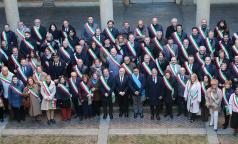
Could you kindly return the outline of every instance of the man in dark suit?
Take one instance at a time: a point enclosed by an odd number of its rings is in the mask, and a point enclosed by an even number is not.
[[[20,63],[20,61],[23,57],[19,52],[17,47],[15,47],[12,49],[12,53],[10,57],[9,58],[9,62],[8,66],[9,70],[15,74],[17,73],[17,67],[20,66],[16,63]],[[17,62],[15,62],[16,59]]]
[[[159,120],[160,120],[159,111],[161,99],[163,98],[164,92],[164,85],[161,77],[157,75],[159,74],[158,73],[155,67],[154,69],[153,67],[152,71],[152,75],[147,79],[146,86],[147,87],[148,95],[145,95],[148,97],[151,113],[151,120],[154,120],[154,116],[156,115],[156,119]]]
[[[72,25],[71,26],[67,20],[64,20],[63,23],[61,31],[62,31],[63,38],[66,38],[64,37],[69,35],[69,31],[71,30],[75,31],[74,27]],[[65,32],[66,35],[64,35]]]
[[[186,61],[184,62],[184,66],[186,70],[186,74],[188,75],[192,75],[190,74],[195,73],[199,76],[201,72],[200,69],[200,65],[194,61],[196,60],[195,59],[193,55],[189,55],[188,57],[188,61]]]
[[[218,78],[218,74],[216,68],[216,66],[215,65],[211,63],[211,57],[210,56],[206,56],[205,59],[205,65],[201,67],[205,67],[201,69],[203,70],[201,79],[207,74],[204,70],[205,68],[208,72],[208,75],[212,77],[209,78],[213,79],[211,78]]]
[[[103,45],[104,45],[104,40],[106,39],[104,34],[102,33],[101,32],[100,28],[97,28],[95,31],[94,37],[93,39],[95,42],[94,38],[95,38]],[[98,47],[100,47],[102,46],[98,43],[96,43]]]
[[[142,119],[144,117],[143,112],[143,107],[142,98],[145,97],[145,90],[144,88],[145,84],[145,80],[143,74],[142,75],[139,71],[139,68],[135,67],[134,69],[133,67],[133,74],[131,76],[131,80],[129,82],[131,83],[129,84],[132,94],[133,102],[134,118],[138,118],[137,117],[139,114]]]
[[[6,41],[8,48],[10,48],[10,49],[15,46],[17,46],[17,38],[14,32],[10,30],[10,27],[7,23],[4,27],[4,30],[1,34],[1,41]]]
[[[53,61],[49,63],[49,65],[48,69],[49,75],[51,75],[52,80],[54,80],[54,82],[58,83],[58,80],[59,76],[63,75],[65,74],[66,66],[65,62],[64,62],[59,59],[59,55],[57,54],[53,54],[52,57],[53,57]]]
[[[172,35],[176,30],[177,22],[177,18],[172,18],[171,21],[171,25],[167,27],[166,31],[166,35],[165,36],[167,40],[168,38],[173,36]]]
[[[20,53],[25,56],[27,57],[29,56],[31,51],[36,51],[37,49],[37,45],[35,39],[31,37],[31,36],[30,32],[25,32],[25,39],[22,40],[20,44]]]
[[[127,75],[125,74],[125,70],[124,68],[120,68],[119,70],[119,74],[114,78],[115,86],[115,93],[118,99],[119,109],[119,118],[120,116],[121,118],[124,113],[125,117],[128,117],[128,109],[129,105],[128,100],[129,102],[128,96],[129,98],[128,94],[129,86],[129,79]]]
[[[111,43],[115,44],[115,42],[109,35],[110,32],[115,40],[119,34],[119,33],[118,29],[114,27],[114,21],[113,20],[109,20],[107,23],[107,27],[105,28],[103,32],[106,38],[109,38],[111,41]]]
[[[22,58],[20,61],[20,68],[16,69],[18,70],[18,73],[17,74],[19,79],[25,84],[27,83],[27,78],[33,75],[33,71],[31,66],[27,64],[27,62],[25,58]]]
[[[36,40],[36,43],[39,51],[41,45],[45,39],[46,38],[46,34],[47,32],[45,27],[41,25],[41,23],[40,19],[35,19],[34,21],[34,25],[31,30],[31,34],[32,38]]]
[[[155,33],[158,31],[162,31],[163,34],[163,29],[162,24],[161,26],[158,22],[158,18],[154,17],[152,20],[152,24],[151,24],[146,28],[148,28],[149,36],[152,40],[155,36],[156,37],[157,34]],[[153,31],[154,30],[156,31]]]
[[[130,34],[127,42],[126,43],[125,51],[124,56],[129,56],[132,61],[136,63],[139,56],[140,57],[141,55],[141,48],[139,42],[135,41],[135,39],[134,35]],[[132,49],[134,49],[135,53],[132,52]]]
[[[103,76],[100,77],[100,81],[99,88],[100,86],[101,97],[103,109],[103,119],[106,119],[108,114],[108,111],[107,106],[109,109],[109,113],[110,119],[113,119],[113,108],[112,97],[115,96],[113,92],[114,86],[114,78],[113,78],[109,75],[109,71],[108,68],[104,68],[106,69],[103,69]]]

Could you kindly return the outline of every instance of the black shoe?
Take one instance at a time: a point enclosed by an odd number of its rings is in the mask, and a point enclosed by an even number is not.
[[[0,121],[1,123],[4,122],[4,119],[1,119]]]
[[[134,113],[134,119],[138,118],[137,117],[137,115],[138,114]]]
[[[53,124],[55,124],[56,123],[54,119],[52,119],[49,121]]]
[[[217,130],[219,129],[214,129],[215,132],[219,131]]]
[[[144,116],[142,112],[140,115],[140,118],[143,118]]]
[[[181,114],[182,113],[178,113],[177,116],[179,117]]]
[[[237,132],[233,132],[233,136],[237,136]]]
[[[156,117],[157,120],[160,120],[160,116],[158,114]]]
[[[154,120],[154,115],[151,115],[151,120]]]
[[[186,117],[188,117],[188,114],[186,113],[183,115]]]
[[[51,125],[51,121],[49,119],[47,122],[48,125]]]
[[[173,119],[173,115],[170,115],[170,118]]]
[[[107,117],[108,116],[104,114],[103,117],[103,119],[106,119]]]
[[[193,123],[194,121],[194,119],[190,119],[190,123]]]
[[[79,115],[74,115],[74,118],[77,118],[78,116]]]
[[[125,117],[128,118],[129,116],[128,112],[127,114],[126,112]]]
[[[79,121],[82,121],[83,120],[83,116],[79,116]]]
[[[113,119],[113,115],[110,115],[110,119],[112,120]]]
[[[227,129],[228,126],[227,125],[223,125],[223,129]]]
[[[119,117],[122,117],[122,113],[119,113]]]
[[[167,114],[165,114],[164,117],[167,117]]]

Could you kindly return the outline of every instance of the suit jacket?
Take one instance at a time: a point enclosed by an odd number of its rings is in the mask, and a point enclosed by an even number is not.
[[[27,46],[23,40],[22,40],[20,44],[20,51],[22,55],[26,56],[30,54],[30,52],[31,48],[27,47]],[[37,47],[36,42],[34,38],[30,38],[25,40],[30,43],[34,48],[35,52],[37,49]]]
[[[119,34],[119,32],[117,28],[113,27],[111,32],[115,39],[116,39]],[[104,29],[103,33],[105,37],[105,38],[110,39],[106,31],[106,29]]]
[[[107,83],[110,87],[110,91],[107,91],[100,80],[98,81],[100,81],[99,86],[102,98],[106,98],[105,95],[105,93],[108,93],[110,97],[111,95],[114,90],[114,78],[110,76],[109,77],[107,81]]]
[[[59,77],[60,76],[65,74],[66,66],[65,62],[61,61],[60,60],[58,64],[57,67],[55,62],[50,62],[49,65],[48,71],[49,75],[51,75],[52,80],[58,79]]]
[[[162,25],[158,24],[154,25],[153,25],[156,31],[162,31],[163,34],[163,29]],[[149,37],[152,38],[156,37],[155,36],[152,31],[150,27],[150,24],[147,28],[149,33]]]
[[[76,93],[74,89],[72,84],[71,83],[71,82],[68,82],[69,86],[69,90],[72,95],[72,97],[77,97],[77,99],[80,95],[79,89],[80,85],[80,78],[78,77],[77,76],[75,84],[79,93]],[[69,80],[70,81],[71,77]]]
[[[92,40],[93,35],[88,29],[86,25],[89,23],[85,23],[82,31],[82,37],[85,41],[89,41],[88,42]],[[90,25],[91,27],[94,31],[94,33],[99,26],[97,25],[99,24],[94,23]]]
[[[170,61],[172,57],[172,55],[169,51],[167,47],[167,44],[166,46],[165,44],[164,49],[163,51],[167,60]],[[171,48],[172,48],[174,53],[177,59],[178,55],[178,45],[177,44],[173,44]]]
[[[167,39],[172,36],[172,34],[176,31],[176,27],[175,27],[172,25],[171,25],[167,27],[166,32],[166,36],[165,34],[166,39]]]
[[[13,31],[9,31],[7,32],[5,31],[7,37],[7,43],[9,48],[13,48],[11,47],[17,46],[17,38],[14,32]],[[1,36],[1,41],[5,40],[4,39],[2,33]]]
[[[117,65],[108,57],[107,60],[107,62],[109,66],[108,69],[109,67],[110,75],[111,73],[113,77],[117,75],[120,67]],[[122,61],[122,56],[121,55],[117,55],[116,58],[116,60],[120,65]]]
[[[184,97],[184,93],[185,87],[183,87],[183,85],[178,81],[177,87],[178,93],[179,98],[180,97]],[[189,80],[189,76],[188,75],[184,75],[184,79],[181,78],[181,77],[180,73],[179,75],[181,79],[182,81],[183,79],[183,81],[185,84],[185,86],[188,80]]]
[[[138,78],[141,84],[141,88],[138,87],[134,81],[132,77],[133,76],[130,76],[129,85],[130,88],[134,96],[134,94],[137,90],[140,94],[139,95],[141,96],[143,89],[144,91],[145,84],[145,80],[144,75],[140,73],[139,76],[139,78]]]
[[[120,93],[118,92],[125,92],[125,94],[127,94],[129,89],[129,77],[125,74],[123,78],[123,79],[122,83],[120,80],[120,76],[118,75],[114,78],[115,92],[118,96],[122,96],[118,94]]]
[[[164,101],[167,103],[171,103],[172,102],[172,98],[176,98],[177,96],[177,81],[175,77],[171,76],[169,80],[168,80],[173,88],[174,88],[174,92],[172,96],[172,92],[173,91],[169,90],[165,85],[163,90],[164,94]]]
[[[25,65],[27,66],[21,67],[22,69],[23,74],[24,73],[27,78],[33,75],[33,71],[31,66],[29,65]],[[21,75],[20,74],[18,70],[18,74],[17,74],[19,79],[20,79],[24,82],[25,82]]]
[[[47,31],[46,32],[46,28],[44,26],[40,26],[39,29],[39,33],[41,34],[42,38],[41,40],[39,39],[36,33],[33,28],[32,26],[31,33],[32,38],[39,42],[41,42],[41,43],[45,40]]]

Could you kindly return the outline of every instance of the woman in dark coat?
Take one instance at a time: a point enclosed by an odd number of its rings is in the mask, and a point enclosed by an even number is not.
[[[56,25],[55,24],[51,24],[48,30],[48,32],[52,34],[53,35],[53,39],[59,43],[60,41],[61,43],[62,37],[62,32],[59,30],[58,30]]]
[[[89,82],[92,87],[92,89],[91,89],[93,93],[93,99],[92,103],[93,115],[101,116],[100,115],[100,110],[101,102],[100,97],[99,82],[99,78],[97,72],[94,72],[92,75],[92,77],[90,81],[91,82]]]

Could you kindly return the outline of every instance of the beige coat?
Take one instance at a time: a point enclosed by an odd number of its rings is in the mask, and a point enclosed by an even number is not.
[[[56,99],[55,101],[56,88],[55,84],[52,80],[51,83],[49,86],[50,95],[47,94],[46,90],[42,84],[41,89],[41,94],[43,98],[42,101],[41,106],[41,110],[49,110],[56,109]]]
[[[219,110],[219,109],[221,105],[221,103],[223,96],[222,90],[218,88],[217,89],[215,93],[212,93],[212,89],[210,88],[208,88],[206,92],[206,96],[205,94],[206,100],[206,105],[209,109],[218,110]]]

